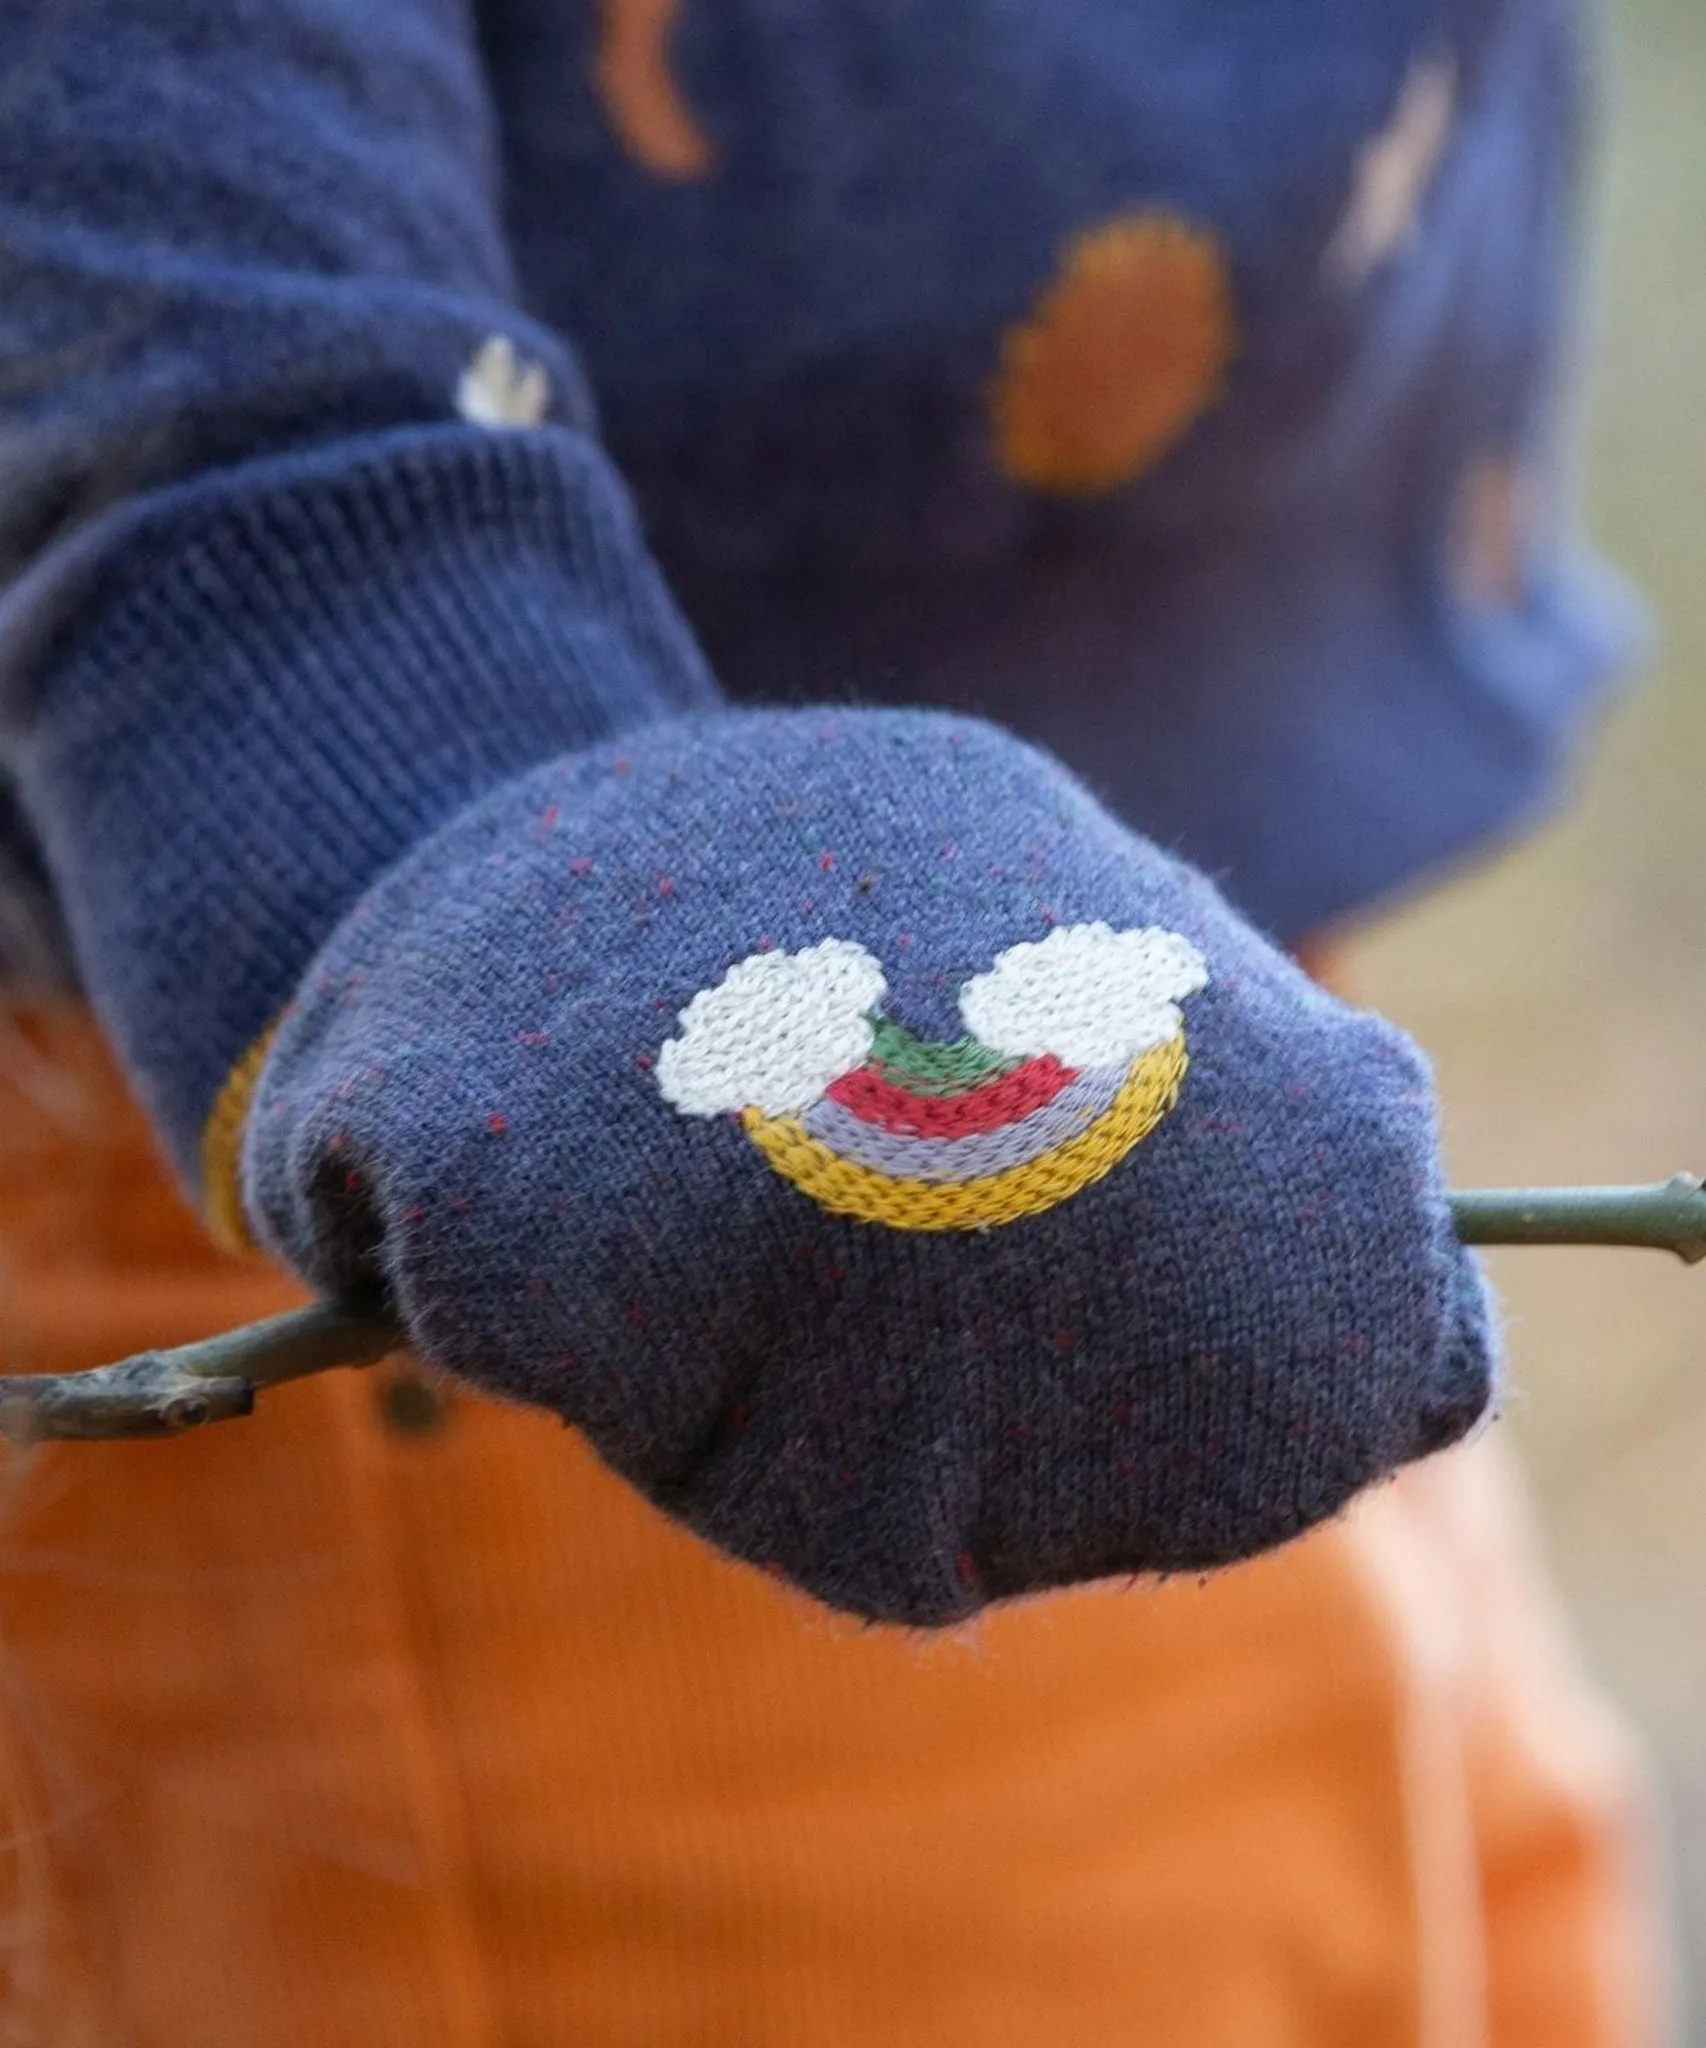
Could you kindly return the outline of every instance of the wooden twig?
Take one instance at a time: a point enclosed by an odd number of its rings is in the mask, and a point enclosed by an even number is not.
[[[1700,1176],[1679,1173],[1666,1181],[1650,1185],[1521,1190],[1476,1190],[1454,1193],[1450,1198],[1457,1233],[1464,1243],[1479,1245],[1583,1245],[1641,1247],[1671,1251],[1690,1265],[1706,1260],[1706,1193]]]
[[[361,1367],[408,1347],[402,1327],[388,1314],[322,1302],[176,1349],[153,1351],[78,1374],[0,1377],[0,1436],[23,1442],[176,1436],[202,1425],[251,1413],[259,1389],[338,1367]],[[1651,1186],[1463,1191],[1449,1197],[1458,1235],[1465,1244],[1639,1246],[1669,1250],[1690,1264],[1706,1260],[1706,1187],[1699,1176],[1681,1174]]]
[[[115,1363],[74,1374],[0,1377],[0,1435],[25,1443],[49,1439],[103,1439],[176,1436],[205,1424],[250,1414],[258,1389],[329,1369],[368,1365],[404,1347],[403,1331],[389,1317],[318,1302],[179,1348],[145,1352]]]

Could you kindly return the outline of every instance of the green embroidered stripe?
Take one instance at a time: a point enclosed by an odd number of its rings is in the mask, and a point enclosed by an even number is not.
[[[962,1094],[1023,1064],[1020,1060],[1005,1057],[969,1036],[947,1044],[922,1040],[887,1018],[873,1018],[875,1034],[870,1059],[887,1082],[921,1095],[949,1097]]]

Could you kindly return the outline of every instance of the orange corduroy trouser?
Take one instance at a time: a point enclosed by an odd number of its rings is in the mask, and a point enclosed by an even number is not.
[[[1489,1439],[1412,1472],[1282,1553],[1200,1583],[1096,1588],[1010,1606],[946,1640],[854,1625],[717,1556],[646,1506],[549,1417],[453,1394],[436,1420],[391,1397],[384,1371],[332,1374],[266,1395],[256,1417],[171,1444],[41,1446],[4,1466],[0,1505],[0,2039],[52,2048],[690,2048],[1039,2048],[1610,2048],[1659,2038],[1640,1771],[1570,1661],[1498,1443]],[[0,1039],[0,1362],[7,1371],[72,1369],[271,1311],[294,1297],[274,1271],[213,1254],[164,1177],[86,1018],[69,1008],[7,1017]]]

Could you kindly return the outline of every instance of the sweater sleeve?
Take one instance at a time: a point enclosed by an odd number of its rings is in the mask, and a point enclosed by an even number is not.
[[[501,234],[491,114],[463,0],[30,0],[10,11],[0,143],[0,767],[18,790],[70,927],[82,976],[183,1162],[223,1082],[280,1012],[321,939],[377,872],[470,797],[547,756],[716,699],[701,659],[645,555],[626,494],[596,442],[589,400],[569,345],[518,310]]]

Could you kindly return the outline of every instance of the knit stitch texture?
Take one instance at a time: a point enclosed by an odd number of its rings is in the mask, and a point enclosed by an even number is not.
[[[0,855],[32,930],[0,938],[11,973],[37,976],[81,855],[78,788],[40,777],[23,744],[43,699],[94,684],[53,674],[105,588],[149,574],[159,520],[214,531],[292,455],[372,480],[377,441],[409,429],[590,433],[594,408],[672,590],[734,697],[941,703],[999,718],[1074,764],[1127,820],[1209,869],[1260,924],[1287,939],[1381,896],[1531,812],[1628,643],[1629,610],[1576,543],[1553,444],[1564,346],[1580,70],[1572,0],[1282,0],[911,4],[685,0],[673,10],[569,0],[323,0],[32,0],[14,13],[0,126],[0,702],[3,761]],[[363,575],[423,606],[429,566],[452,563],[457,617],[503,617],[515,594],[501,563],[535,548],[533,498],[418,491],[383,534],[317,528],[299,574],[289,526],[253,531],[277,550],[271,632],[324,649],[330,696],[269,680],[277,715],[320,760],[367,750],[373,776],[338,769],[352,804],[392,810],[401,753],[456,745],[433,716],[400,712],[436,623],[369,634],[316,595]],[[73,714],[122,748],[129,806],[198,873],[225,843],[224,785],[197,770],[198,802],[122,702]],[[220,637],[220,569],[200,627],[190,598],[132,626],[126,659],[157,675]],[[260,718],[235,788],[295,780]],[[244,941],[247,910],[226,905],[204,940],[222,975]],[[78,967],[98,984],[148,971],[90,959],[86,923]],[[640,549],[626,515],[594,518],[610,551]],[[620,488],[576,456],[590,498],[612,507]],[[481,752],[482,692],[471,684],[461,730]],[[544,715],[535,759],[567,737]],[[223,907],[194,893],[184,929]]]
[[[725,1548],[859,1613],[934,1623],[1001,1596],[1103,1573],[1213,1564],[1283,1539],[1482,1412],[1492,1371],[1480,1280],[1448,1227],[1424,1070],[1401,1036],[1316,992],[1177,853],[1223,877],[1240,909],[1285,937],[1380,895],[1530,807],[1621,645],[1625,615],[1575,547],[1551,457],[1577,72],[1569,0],[1227,0],[725,5],[416,0],[43,0],[26,7],[0,113],[0,773],[0,846],[75,962],[183,1174],[230,1228],[250,1220],[322,1289],[389,1294],[429,1361],[568,1416],[647,1494]],[[994,712],[1065,752],[1115,801],[1124,825],[1051,761],[980,723],[868,711],[728,712],[699,644],[737,698],[923,700]]]
[[[862,1616],[943,1624],[1007,1595],[1107,1574],[1214,1566],[1283,1540],[1338,1508],[1357,1488],[1467,1430],[1489,1400],[1490,1343],[1477,1267],[1455,1242],[1436,1171],[1431,1090],[1415,1049],[1389,1025],[1336,1003],[1249,929],[1199,875],[1123,829],[1051,761],[990,728],[913,713],[748,713],[664,723],[535,769],[468,807],[364,895],[317,958],[263,1068],[244,1148],[247,1196],[269,1239],[325,1290],[385,1289],[431,1360],[482,1385],[561,1412],[632,1482],[718,1545]],[[1059,1124],[1076,1060],[1104,1061],[1146,1095],[1144,1118],[1107,1135],[1097,1171],[1063,1170],[1045,1198],[995,1214],[922,1221],[910,1207],[1061,1159],[1110,1114],[1100,1093]],[[877,1215],[791,1168],[755,1136],[828,1105],[868,1143],[820,1123],[816,1139],[897,1201]],[[958,1141],[974,1151],[954,1162],[942,1107],[993,1089]],[[935,1090],[914,1099],[937,1105],[936,1129],[905,1129],[910,1063]],[[1031,1096],[1002,1085],[1045,1061]]]
[[[313,950],[370,879],[471,798],[550,754],[720,700],[637,542],[628,504],[594,443],[565,428],[493,435],[443,425],[397,431],[338,449],[282,455],[137,501],[124,546],[109,545],[80,581],[88,609],[68,626],[13,745],[91,990],[184,1174],[194,1184],[202,1125],[227,1074],[288,1002]]]

